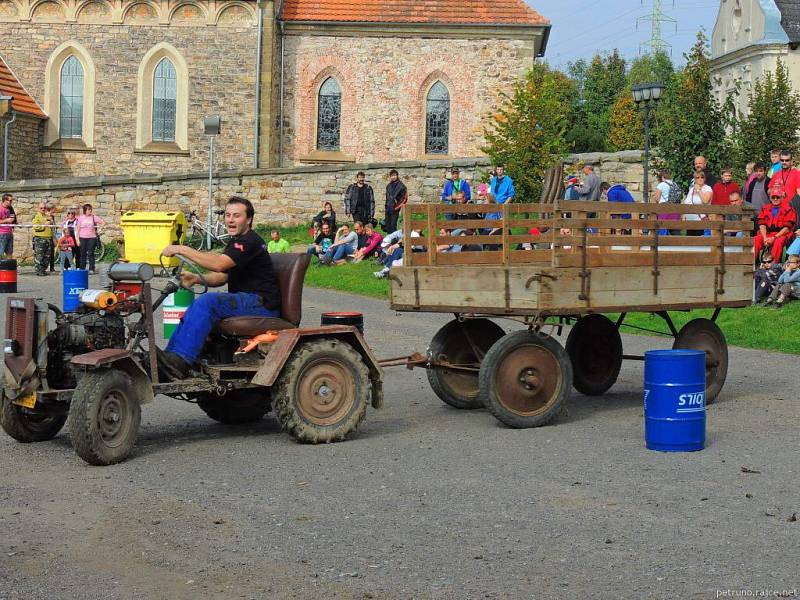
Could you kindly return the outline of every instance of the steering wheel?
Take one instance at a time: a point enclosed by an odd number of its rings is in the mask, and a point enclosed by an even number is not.
[[[203,288],[199,293],[203,294],[208,292],[209,287],[208,283],[203,274],[201,269],[197,264],[181,254],[175,254],[174,256],[179,260],[180,264],[173,269],[172,275],[178,285],[182,287],[180,280],[180,275],[184,267],[185,267],[193,274],[197,275]],[[163,260],[164,256],[163,253],[160,257],[162,268],[166,269]]]

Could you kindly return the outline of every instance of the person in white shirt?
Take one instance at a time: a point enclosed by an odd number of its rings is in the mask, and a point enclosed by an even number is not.
[[[706,175],[701,171],[696,171],[694,177],[694,184],[690,188],[688,193],[682,204],[690,205],[710,205],[713,194],[712,188],[706,185]],[[708,220],[708,215],[704,214],[683,214],[683,220],[695,222]],[[694,236],[701,236],[705,233],[703,229],[687,230],[687,235]]]

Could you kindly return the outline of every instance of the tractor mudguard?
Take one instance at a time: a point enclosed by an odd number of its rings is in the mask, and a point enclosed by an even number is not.
[[[132,353],[128,350],[108,348],[74,356],[69,363],[84,370],[94,370],[104,368],[112,368],[120,370],[129,375],[136,390],[137,397],[141,399],[141,404],[152,402],[154,398],[152,383],[147,374],[132,357]]]
[[[252,383],[267,387],[273,386],[290,355],[298,343],[305,340],[322,338],[331,339],[340,339],[349,344],[360,353],[369,370],[372,387],[372,407],[381,408],[383,404],[383,393],[382,389],[383,373],[375,357],[359,331],[354,326],[333,325],[314,328],[291,329],[279,331],[277,339],[272,345],[265,361],[252,379]]]

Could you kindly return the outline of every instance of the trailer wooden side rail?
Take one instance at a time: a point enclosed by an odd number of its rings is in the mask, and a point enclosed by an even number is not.
[[[724,336],[714,322],[721,308],[746,306],[751,302],[753,285],[752,210],[726,206],[558,201],[552,204],[457,205],[407,204],[404,225],[404,265],[391,270],[391,307],[399,311],[455,313],[456,318],[436,334],[429,349],[428,374],[433,389],[445,402],[463,408],[486,405],[500,420],[514,427],[529,427],[550,421],[572,385],[584,394],[601,394],[613,385],[624,357],[619,330],[628,312],[651,312],[664,318],[676,338],[674,347],[704,349],[707,353],[707,402],[711,402],[721,390],[727,371],[727,349]],[[550,319],[575,320],[564,349],[554,338],[541,335],[542,326]],[[696,319],[677,332],[668,311],[713,308],[711,319]],[[500,316],[524,319],[530,330],[506,335],[490,318]],[[622,313],[622,318],[613,323],[603,313]]]

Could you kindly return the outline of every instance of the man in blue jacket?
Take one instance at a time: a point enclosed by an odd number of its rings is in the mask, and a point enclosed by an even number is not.
[[[460,192],[463,192],[467,202],[471,202],[471,190],[467,181],[460,178],[460,171],[458,167],[453,167],[451,170],[451,178],[446,180],[441,198],[446,204],[454,204],[456,195]]]
[[[512,178],[505,175],[504,169],[504,165],[497,165],[496,170],[496,176],[492,178],[490,186],[490,192],[494,197],[496,203],[501,204],[508,202],[513,202],[515,195],[515,191]]]

